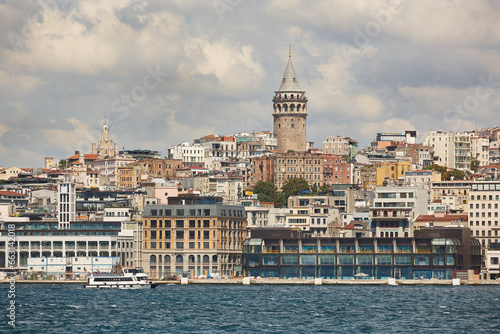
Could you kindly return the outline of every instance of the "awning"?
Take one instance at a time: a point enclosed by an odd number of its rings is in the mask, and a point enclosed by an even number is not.
[[[260,238],[254,238],[250,239],[249,245],[252,246],[260,246],[262,243],[262,239]]]

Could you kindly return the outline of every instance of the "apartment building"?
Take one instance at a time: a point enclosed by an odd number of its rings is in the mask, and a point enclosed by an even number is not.
[[[450,181],[445,181],[435,182],[431,183],[430,196],[431,194],[431,202],[435,202],[437,201],[450,208],[451,213],[467,212],[467,202],[469,197],[469,193],[471,189],[471,185],[473,181],[461,180],[452,180]]]
[[[175,204],[163,205],[151,205],[145,207],[143,218],[144,244],[142,258],[145,271],[153,277],[158,277],[187,274],[196,276],[213,273],[232,276],[233,272],[240,266],[242,244],[247,236],[247,223],[245,210],[243,206],[226,205],[222,204],[221,199],[202,197],[183,197],[177,201],[170,199]]]
[[[412,220],[421,215],[427,213],[428,194],[426,190],[418,187],[376,187],[374,191],[374,197],[372,205],[370,207],[371,229],[374,236],[379,237],[408,237],[413,235],[411,226]]]
[[[500,222],[499,214],[500,210],[500,181],[485,181],[483,182],[476,182],[472,183],[469,195],[468,207],[469,227],[471,229],[473,237],[481,241],[483,252],[483,257],[485,254],[485,250],[490,247],[492,243],[497,243],[500,238],[499,232],[500,228],[499,222]]]
[[[358,152],[358,142],[348,137],[336,136],[331,136],[326,138],[322,143],[322,152],[325,154],[329,154],[347,157],[354,158]]]
[[[431,130],[425,140],[425,144],[434,148],[434,163],[435,163],[441,166],[463,170],[470,170],[471,146],[471,138],[469,134],[460,132],[446,132]]]
[[[187,142],[184,142],[169,148],[167,154],[168,159],[182,160],[183,166],[197,166],[204,167],[205,163],[205,148],[197,144],[191,145]]]
[[[292,152],[284,154],[276,155],[275,157],[274,184],[280,189],[285,183],[285,182],[291,178],[302,178],[306,180],[310,186],[314,186],[321,187],[324,183],[324,177],[323,172],[324,168],[323,163],[323,157],[321,154],[301,153]]]
[[[426,190],[430,191],[432,183],[441,181],[441,173],[437,171],[431,170],[414,170],[410,171],[406,171],[404,177],[404,186],[414,186],[426,189]]]
[[[345,158],[341,156],[337,155],[329,154],[323,154],[323,172],[324,178],[323,180],[325,184],[333,185],[336,184],[348,184],[352,183],[353,176],[352,173],[352,164],[347,162]]]

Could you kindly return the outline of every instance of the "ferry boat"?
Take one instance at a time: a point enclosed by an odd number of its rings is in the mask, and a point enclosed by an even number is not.
[[[105,288],[126,289],[146,289],[155,288],[158,284],[147,279],[147,276],[141,267],[131,269],[127,268],[122,270],[122,273],[89,273],[88,282],[82,288],[92,288],[101,289]]]

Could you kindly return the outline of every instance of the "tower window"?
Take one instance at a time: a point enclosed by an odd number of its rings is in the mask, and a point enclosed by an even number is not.
[[[284,111],[288,111],[288,106],[286,105],[284,105]]]
[[[290,108],[291,111],[294,111],[294,105],[291,105]]]
[[[291,126],[292,130],[294,128],[294,124],[292,124]]]

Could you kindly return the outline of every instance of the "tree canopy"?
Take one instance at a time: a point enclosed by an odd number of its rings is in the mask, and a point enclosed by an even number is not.
[[[448,168],[434,164],[433,165],[424,167],[424,169],[431,170],[439,171],[441,174],[441,179],[444,181],[448,181],[452,179],[457,180],[462,180],[466,177],[466,173],[464,171],[456,169],[448,170]]]

